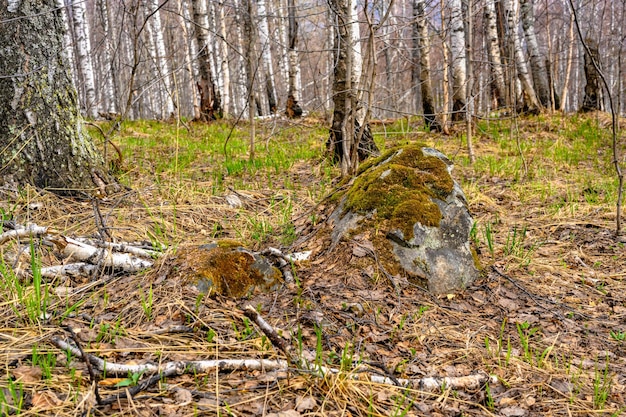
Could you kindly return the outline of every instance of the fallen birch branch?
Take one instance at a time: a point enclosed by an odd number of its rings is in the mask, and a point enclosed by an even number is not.
[[[160,256],[161,253],[157,251],[140,248],[124,243],[113,243],[104,241],[100,241],[86,238],[76,238],[75,240],[88,245],[101,248],[106,248],[116,252],[124,253],[128,253],[141,258],[151,259]]]
[[[25,227],[21,226],[16,227],[20,227],[0,234],[0,244],[3,244],[8,241],[12,239],[19,238],[25,238],[40,237],[46,235],[49,228],[45,227],[41,227],[34,224],[32,224]]]
[[[106,369],[107,375],[150,374],[165,374],[171,376],[187,373],[193,374],[200,372],[204,373],[212,371],[238,371],[243,370],[266,371],[286,370],[290,369],[288,361],[284,360],[252,359],[227,359],[196,361],[175,361],[163,363],[159,365],[149,363],[129,365],[108,362],[96,356],[87,354],[89,362],[103,373]],[[496,383],[498,378],[481,371],[474,374],[460,377],[431,377],[412,379],[396,379],[402,387],[418,389],[424,391],[435,391],[447,388],[459,390],[464,389],[478,389],[487,382]],[[387,385],[398,386],[392,378],[375,375],[368,375],[356,368],[347,375],[350,379]],[[337,369],[310,364],[310,369],[299,369],[304,372],[320,377],[330,374],[336,375],[343,372]],[[61,350],[68,351],[78,358],[83,358],[80,350],[58,337],[53,337],[50,342]]]
[[[128,272],[136,272],[151,267],[154,262],[137,257],[127,253],[115,253],[107,248],[97,248],[93,246],[65,236],[59,236],[50,239],[55,245],[62,255],[73,260],[90,263],[96,265],[101,265],[107,267],[119,268]]]
[[[48,267],[41,267],[41,277],[52,278],[59,276],[79,277],[90,276],[98,269],[97,265],[90,264],[82,262],[63,265],[56,265]]]

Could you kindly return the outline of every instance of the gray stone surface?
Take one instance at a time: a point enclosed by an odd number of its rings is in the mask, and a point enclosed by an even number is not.
[[[430,148],[421,148],[421,154],[414,149],[408,152],[404,147],[402,151],[388,152],[359,175],[374,175],[374,180],[366,177],[366,181],[355,180],[353,187],[343,197],[329,219],[333,228],[331,235],[333,247],[342,238],[363,233],[368,229],[376,229],[386,237],[372,240],[380,258],[384,260],[384,256],[396,258],[383,263],[390,272],[402,275],[427,287],[429,291],[438,294],[455,292],[463,289],[476,279],[479,273],[470,243],[470,233],[473,223],[464,194],[459,185],[450,176],[453,166],[451,161],[437,150]],[[420,206],[431,212],[424,216],[426,225],[419,221],[407,225],[399,224],[394,211],[389,208],[365,206],[369,211],[345,208],[356,205],[350,198],[369,198],[367,192],[381,192],[386,186],[390,191],[400,189],[400,196],[409,195],[415,199],[415,192],[422,193],[423,197],[418,196],[417,201],[424,198],[435,204]],[[402,177],[404,186],[418,184],[404,188],[388,184],[389,170],[394,169],[405,174],[408,167],[416,174]],[[405,203],[402,198],[379,199],[396,202],[398,206]],[[416,155],[418,162],[414,163],[406,158],[407,154]],[[438,208],[441,214],[437,225],[432,219],[437,217],[434,211]],[[376,188],[373,184],[375,180],[386,181],[383,186]],[[378,215],[383,212],[393,213],[384,218]],[[436,157],[440,162],[432,161]],[[355,191],[354,187],[363,187]],[[412,232],[412,236],[404,236]],[[442,175],[449,177],[441,179]]]

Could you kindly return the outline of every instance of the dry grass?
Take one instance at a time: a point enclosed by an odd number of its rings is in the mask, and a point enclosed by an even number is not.
[[[120,174],[133,190],[100,202],[98,209],[116,239],[166,243],[168,252],[217,237],[235,237],[258,249],[270,245],[286,247],[298,233],[300,246],[316,250],[319,256],[297,268],[297,284],[247,300],[201,298],[195,291],[163,278],[167,256],[146,274],[96,277],[89,281],[58,279],[48,283],[50,320],[28,318],[25,302],[35,290],[22,278],[22,295],[4,274],[0,292],[0,361],[3,365],[0,387],[5,397],[22,398],[21,415],[266,415],[283,411],[286,415],[435,415],[553,415],[619,415],[625,413],[626,379],[626,260],[624,245],[614,238],[615,192],[606,131],[597,135],[596,118],[541,117],[518,121],[519,133],[508,123],[481,123],[476,143],[477,164],[468,166],[461,141],[407,130],[407,122],[377,128],[379,143],[425,140],[456,159],[455,177],[462,183],[477,223],[475,239],[485,274],[469,289],[454,296],[434,297],[410,286],[396,294],[370,259],[353,256],[353,242],[344,242],[330,254],[324,236],[312,234],[330,207],[316,205],[330,188],[333,171],[318,156],[292,161],[283,169],[268,165],[221,177],[215,173],[226,161],[208,147],[196,150],[200,157],[187,160],[178,171],[157,168],[165,159],[206,139],[201,126],[174,138],[162,132],[172,128],[155,125],[146,133],[132,124],[123,133],[138,139],[163,133],[164,137],[154,151],[119,137],[126,159]],[[132,398],[97,408],[84,363],[61,352],[48,342],[54,336],[68,337],[62,326],[73,326],[86,351],[120,364],[185,360],[281,357],[258,330],[245,319],[241,309],[246,303],[255,306],[309,360],[337,367],[352,363],[373,372],[403,378],[466,375],[479,370],[498,376],[500,382],[474,391],[445,389],[434,393],[375,384],[350,377],[351,371],[322,378],[294,371],[187,374],[165,380]],[[35,222],[71,236],[97,235],[94,205],[28,189],[18,195],[6,194],[0,206],[19,223]],[[325,129],[310,121],[285,137],[270,136],[277,131],[290,131],[290,126],[265,126],[261,137],[270,147],[295,146],[299,140],[322,149]],[[13,269],[30,261],[15,257],[15,242],[1,246],[6,265]],[[108,376],[100,382],[100,394],[105,397],[118,389],[112,385],[125,378]],[[225,196],[236,192],[244,206],[230,207]],[[56,262],[54,255],[41,247],[42,264]],[[189,330],[178,334],[166,330],[183,323]],[[150,287],[154,295],[149,310],[144,301]],[[62,314],[75,304],[72,318]],[[322,133],[304,136],[306,129]]]

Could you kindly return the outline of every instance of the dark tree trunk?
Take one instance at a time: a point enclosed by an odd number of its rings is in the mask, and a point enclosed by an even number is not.
[[[205,122],[215,120],[222,117],[221,97],[212,76],[211,65],[211,60],[209,40],[209,24],[207,6],[207,2],[200,0],[195,0],[192,2],[193,10],[193,17],[195,25],[195,32],[199,49],[197,58],[200,78],[197,82],[197,86],[200,94],[200,120]]]
[[[63,25],[61,11],[54,7],[54,2],[45,2],[33,0],[0,3],[0,99],[0,183],[17,187],[29,184],[61,194],[81,196],[94,195],[105,195],[119,188],[106,171],[104,161],[84,129],[80,120],[77,96],[63,52]]]
[[[301,116],[303,112],[302,109],[298,103],[299,91],[297,91],[296,81],[298,68],[298,64],[297,60],[298,56],[296,48],[297,43],[298,25],[295,13],[295,0],[288,0],[288,86],[288,95],[286,103],[285,114],[290,118],[296,118]]]
[[[414,77],[414,83],[420,82],[420,90],[421,106],[423,111],[425,126],[429,129],[436,131],[441,131],[441,127],[435,117],[435,108],[433,98],[430,76],[430,40],[428,32],[428,27],[424,11],[424,0],[414,0],[413,7],[415,21],[414,32],[415,44],[413,57],[415,66],[419,59],[419,77],[416,70]]]
[[[603,105],[601,84],[601,80],[592,60],[593,58],[599,66],[599,61],[598,43],[593,39],[588,38],[585,41],[591,53],[591,57],[586,51],[584,57],[584,70],[586,82],[584,93],[584,97],[582,106],[580,110],[582,112],[588,112],[598,110],[603,110]]]
[[[371,134],[370,128],[367,123],[363,129],[363,134],[359,133],[361,128],[357,120],[357,109],[358,105],[355,85],[358,80],[353,80],[353,73],[352,34],[350,26],[350,0],[330,0],[331,13],[335,13],[337,24],[335,28],[334,55],[335,66],[334,70],[333,93],[334,113],[327,147],[332,154],[334,161],[340,163],[342,176],[347,176],[356,173],[359,161],[379,152]]]

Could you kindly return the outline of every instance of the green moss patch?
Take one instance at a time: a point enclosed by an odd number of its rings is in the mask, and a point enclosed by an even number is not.
[[[345,210],[363,214],[375,212],[378,220],[388,221],[390,228],[401,230],[407,240],[413,237],[412,225],[418,222],[426,226],[439,226],[441,213],[433,198],[444,200],[453,190],[453,181],[444,162],[435,156],[424,155],[421,145],[409,145],[390,150],[379,157],[363,165],[357,178],[347,194]]]
[[[267,292],[278,288],[282,283],[282,274],[277,268],[271,265],[263,258],[244,249],[233,240],[223,240],[215,243],[180,251],[174,263],[176,274],[181,277],[184,283],[196,285],[201,292],[211,295],[219,294],[234,297],[245,297],[257,292]]]

